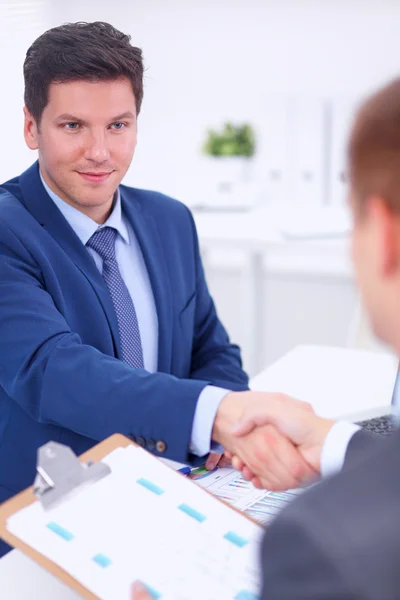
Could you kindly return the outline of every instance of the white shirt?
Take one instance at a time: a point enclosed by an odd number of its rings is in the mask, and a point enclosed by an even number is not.
[[[360,427],[352,423],[341,421],[339,421],[333,425],[326,438],[322,449],[320,462],[321,464],[321,476],[326,477],[332,475],[340,471],[343,466],[347,449],[351,439],[356,432],[359,431]]]
[[[116,258],[122,278],[126,285],[133,301],[138,320],[142,346],[145,369],[153,374],[157,371],[158,363],[158,318],[154,298],[148,273],[138,241],[132,228],[122,212],[120,195],[118,189],[112,212],[106,222],[100,225],[86,215],[64,201],[50,189],[40,173],[42,182],[48,194],[81,241],[85,245],[93,234],[99,229],[105,227],[113,227],[118,233],[115,244]],[[221,447],[211,441],[212,430],[216,414],[222,399],[230,390],[208,385],[203,390],[199,396],[192,426],[190,451],[199,456],[203,456],[212,451],[223,451]],[[88,252],[92,255],[96,265],[101,274],[103,261],[96,251],[91,248],[86,247]]]

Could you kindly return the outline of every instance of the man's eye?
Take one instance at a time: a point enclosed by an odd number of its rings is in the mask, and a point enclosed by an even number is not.
[[[111,126],[116,130],[121,130],[125,127],[125,123],[121,122],[116,122],[118,123],[115,123]]]
[[[70,130],[77,130],[79,128],[79,124],[77,123],[71,122],[69,123],[65,123],[64,125],[65,129]]]

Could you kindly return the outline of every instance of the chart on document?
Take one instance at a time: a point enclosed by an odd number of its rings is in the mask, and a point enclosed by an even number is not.
[[[250,482],[245,481],[237,471],[231,468],[220,468],[216,467],[213,471],[207,471],[203,466],[192,471],[191,478],[202,487],[206,489],[216,496],[224,500],[254,519],[263,524],[267,523],[276,516],[276,514],[301,493],[300,489],[289,490],[284,492],[271,492],[264,490],[259,490]]]
[[[165,600],[258,600],[260,591],[259,552],[263,530],[260,526],[224,504],[182,475],[177,473],[140,448],[132,446],[115,450],[102,461],[111,467],[111,474],[80,492],[56,508],[46,512],[38,501],[14,514],[7,522],[8,530],[43,555],[49,558],[102,600],[129,600],[131,583],[139,579],[147,588],[152,598],[161,598]]]

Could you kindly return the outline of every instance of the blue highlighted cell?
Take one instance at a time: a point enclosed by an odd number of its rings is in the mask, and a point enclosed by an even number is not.
[[[182,504],[178,506],[178,509],[185,513],[189,516],[193,518],[200,523],[206,520],[206,516],[203,515],[193,508],[186,504]]]
[[[56,523],[54,522],[50,522],[45,526],[49,529],[65,540],[70,541],[74,539],[75,537],[72,533],[67,530]]]
[[[224,538],[238,547],[241,548],[247,545],[248,544],[248,540],[240,536],[234,532],[230,531],[224,535]]]
[[[157,495],[162,495],[164,492],[164,490],[155,484],[148,480],[144,478],[137,479],[137,483],[149,490]]]
[[[111,559],[106,556],[102,554],[96,554],[92,559],[96,564],[103,568],[109,567],[112,563]]]
[[[153,588],[147,585],[148,584],[143,584],[147,591],[154,600],[158,600],[159,599],[162,597],[160,593]]]
[[[235,600],[260,600],[260,596],[259,595],[246,590],[242,590],[235,596]]]

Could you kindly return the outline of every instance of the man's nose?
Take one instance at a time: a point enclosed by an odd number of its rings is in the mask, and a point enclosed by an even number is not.
[[[88,160],[99,163],[103,163],[109,159],[110,155],[105,134],[104,132],[95,132],[97,133],[92,133],[87,141],[87,144],[85,150],[85,158]]]

